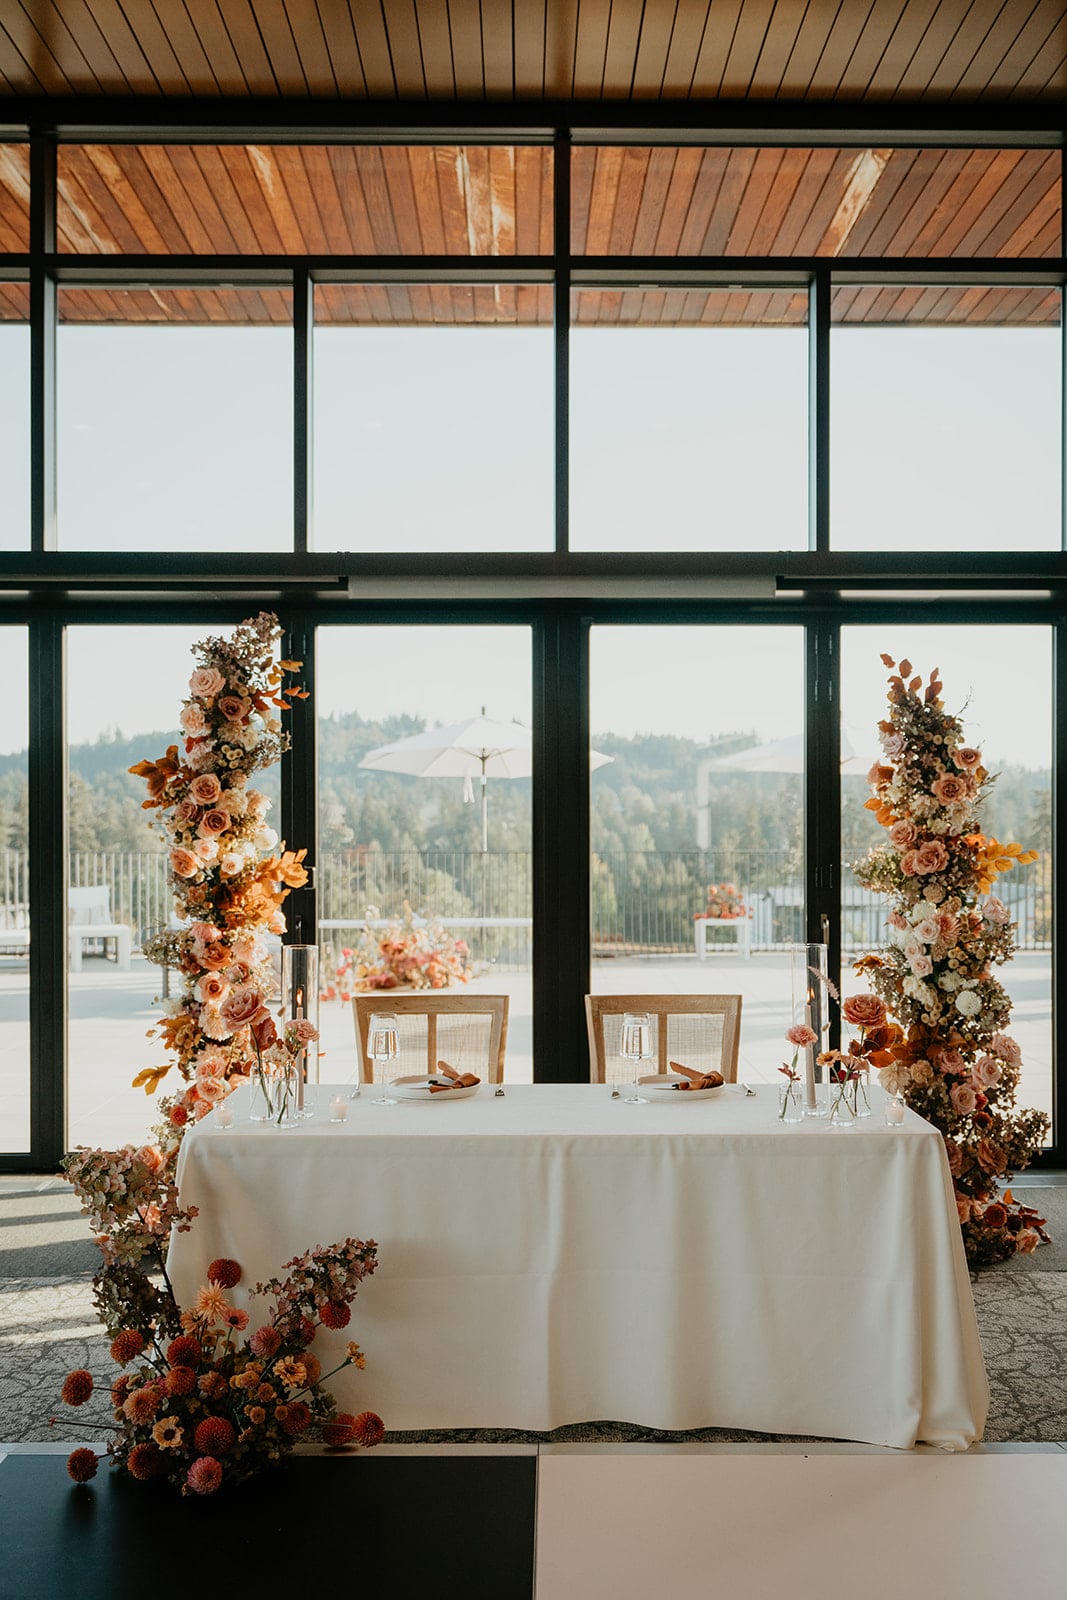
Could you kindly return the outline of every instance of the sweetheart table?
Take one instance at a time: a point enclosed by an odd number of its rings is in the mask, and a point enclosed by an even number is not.
[[[359,1291],[348,1330],[320,1333],[314,1346],[326,1372],[354,1336],[367,1352],[366,1372],[347,1370],[329,1384],[343,1409],[379,1411],[391,1430],[514,1428],[543,1431],[582,1421],[613,1420],[670,1430],[716,1427],[835,1438],[908,1448],[920,1441],[961,1450],[982,1436],[989,1393],[943,1143],[938,1132],[909,1111],[902,1128],[885,1127],[879,1090],[872,1117],[849,1129],[778,1123],[775,1085],[747,1097],[735,1086],[693,1103],[679,1093],[651,1105],[626,1105],[601,1085],[515,1084],[453,1102],[374,1104],[365,1090],[340,1125],[326,1119],[331,1087],[318,1089],[318,1115],[288,1132],[249,1123],[244,1090],[231,1098],[234,1127],[220,1131],[212,1114],[186,1134],[178,1167],[182,1203],[200,1208],[191,1232],[175,1235],[168,1268],[181,1303],[190,1305],[213,1257],[236,1257],[245,1271],[234,1299],[305,1249],[351,1235],[378,1240],[381,1264]]]

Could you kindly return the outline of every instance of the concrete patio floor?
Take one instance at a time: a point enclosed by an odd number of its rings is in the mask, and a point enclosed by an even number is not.
[[[82,972],[69,975],[69,1144],[111,1145],[143,1139],[155,1118],[154,1100],[131,1088],[131,1079],[142,1067],[163,1063],[163,1051],[145,1035],[159,1015],[160,972],[136,954],[127,973],[102,958],[86,958]],[[743,1001],[739,1078],[755,1082],[772,1082],[788,1049],[782,1037],[790,1021],[790,957],[786,950],[756,953],[746,960],[729,949],[700,962],[695,955],[624,956],[594,961],[592,990],[602,993],[742,993]],[[1014,1004],[1011,1031],[1022,1047],[1025,1063],[1018,1103],[1051,1109],[1051,965],[1048,953],[1023,953],[1001,975]],[[14,1152],[28,1148],[28,989],[24,963],[7,962],[0,972],[0,1149]],[[507,993],[510,1001],[506,1076],[516,1083],[533,1079],[531,973],[493,969],[472,981],[468,992]],[[355,1081],[357,1059],[351,1007],[334,1000],[321,1005],[322,1058],[320,1070],[323,1083]]]

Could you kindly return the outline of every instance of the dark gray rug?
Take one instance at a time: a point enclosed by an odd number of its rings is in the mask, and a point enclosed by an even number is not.
[[[100,1258],[66,1184],[8,1180],[0,1189],[0,1441],[9,1442],[84,1440],[76,1414],[59,1402],[59,1390],[67,1370],[82,1365],[108,1384],[115,1373],[91,1303],[90,1281]],[[993,1398],[985,1436],[988,1442],[1067,1442],[1067,1185],[1026,1186],[1023,1199],[1046,1215],[1054,1243],[975,1276],[975,1302]],[[666,1432],[613,1421],[589,1421],[544,1434],[518,1430],[455,1430],[387,1434],[393,1443],[613,1443],[766,1442],[774,1436],[721,1429]]]

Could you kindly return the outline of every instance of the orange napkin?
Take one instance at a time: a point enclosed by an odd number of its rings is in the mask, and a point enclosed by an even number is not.
[[[725,1081],[723,1075],[715,1071],[704,1073],[700,1073],[686,1067],[675,1061],[669,1061],[670,1070],[683,1075],[684,1081],[674,1086],[678,1091],[695,1090],[702,1090],[722,1086]]]
[[[430,1083],[429,1092],[435,1094],[449,1091],[456,1088],[475,1086],[479,1084],[481,1080],[475,1075],[468,1073],[460,1075],[445,1061],[439,1060],[437,1064],[438,1071],[442,1073],[452,1081],[446,1084]]]

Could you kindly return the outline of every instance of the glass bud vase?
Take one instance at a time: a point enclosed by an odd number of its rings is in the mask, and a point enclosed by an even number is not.
[[[828,946],[823,943],[799,943],[791,946],[791,1019],[793,1024],[807,1027],[815,1036],[815,1042],[799,1050],[800,1090],[804,1115],[808,1117],[826,1117],[828,1110],[824,1067],[819,1065],[816,1057],[826,1048],[829,1023],[828,998]]]
[[[319,1011],[318,946],[293,944],[282,946],[282,1025],[307,1020],[318,1030]],[[294,1070],[295,1117],[305,1118],[313,1115],[308,1086],[318,1082],[319,1060],[319,1043],[313,1042],[298,1053]]]
[[[788,1080],[779,1087],[779,1105],[778,1118],[782,1123],[800,1123],[804,1117],[804,1108],[802,1099],[803,1088],[799,1079]]]
[[[861,1119],[872,1115],[870,1089],[870,1067],[865,1065],[860,1068],[855,1084],[856,1116]]]
[[[839,1128],[850,1128],[855,1125],[858,1113],[857,1079],[843,1075],[837,1076],[831,1067],[829,1089],[830,1120],[832,1125]]]
[[[299,1120],[297,1109],[297,1078],[295,1064],[291,1062],[283,1067],[264,1063],[258,1066],[251,1075],[249,1120],[283,1128],[294,1127]]]

